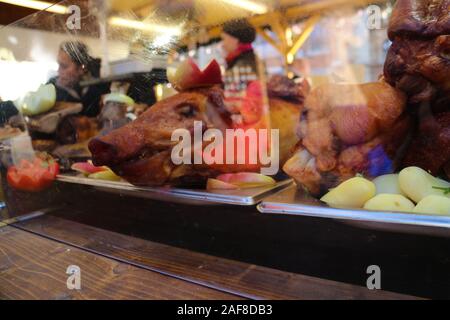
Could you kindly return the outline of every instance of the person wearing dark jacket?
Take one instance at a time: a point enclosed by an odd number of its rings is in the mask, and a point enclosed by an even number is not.
[[[257,73],[256,57],[251,43],[256,39],[256,30],[246,19],[238,19],[226,22],[223,26],[221,35],[222,41],[222,47],[226,55],[225,59],[227,64],[227,70],[251,66],[252,72]]]
[[[16,107],[12,101],[0,101],[0,127],[4,126],[9,120],[11,118],[19,113],[18,109]]]
[[[48,81],[56,86],[56,101],[75,102],[81,102],[83,105],[82,115],[93,117],[98,115],[100,111],[100,99],[103,94],[109,93],[110,89],[108,84],[93,85],[84,87],[80,86],[80,82],[87,79],[99,77],[100,69],[100,60],[90,56],[87,46],[80,42],[69,42],[61,43],[58,54],[58,76]]]

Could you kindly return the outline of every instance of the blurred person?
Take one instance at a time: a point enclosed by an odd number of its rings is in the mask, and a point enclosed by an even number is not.
[[[223,26],[221,37],[222,39],[222,47],[226,55],[225,58],[227,65],[227,71],[235,67],[245,67],[250,66],[253,72],[257,73],[256,57],[251,43],[256,39],[256,30],[246,19],[238,19],[226,22]]]
[[[227,109],[231,114],[234,126],[244,128],[250,126],[254,126],[261,121],[264,113],[263,90],[261,82],[259,81],[260,77],[257,60],[252,44],[256,38],[256,29],[245,19],[235,19],[224,23],[221,36],[222,40],[222,48],[225,54],[226,68],[224,79],[225,98]]]
[[[83,104],[83,109],[81,114],[86,116],[93,117],[98,115],[100,111],[100,101],[103,94],[109,93],[109,83],[91,85],[87,86],[81,86],[80,82],[100,77],[100,59],[93,58],[89,53],[88,47],[84,43],[76,41],[63,42],[60,46],[57,59],[58,65],[58,76],[51,79],[48,82],[55,85],[57,94],[56,100],[67,102],[79,102]]]

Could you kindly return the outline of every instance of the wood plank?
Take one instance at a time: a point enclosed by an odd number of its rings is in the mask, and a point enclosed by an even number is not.
[[[16,224],[16,226],[76,246],[109,256],[119,260],[163,273],[178,277],[224,291],[238,293],[248,298],[261,299],[410,299],[414,297],[383,291],[372,291],[362,287],[278,270],[212,256],[166,245],[96,228],[53,216],[44,216]]]
[[[39,236],[10,226],[0,228],[0,299],[238,299],[238,297],[167,276],[123,263],[48,239]],[[69,265],[78,265],[81,270],[81,290],[69,290],[66,285],[67,277],[66,270]]]

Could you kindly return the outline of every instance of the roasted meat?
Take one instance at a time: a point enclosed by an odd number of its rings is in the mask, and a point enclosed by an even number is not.
[[[434,111],[442,111],[450,106],[450,35],[442,35],[432,39],[424,39],[416,38],[412,39],[405,37],[395,37],[386,59],[384,70],[386,80],[392,85],[406,93],[410,104],[416,104],[427,103],[433,105]]]
[[[284,76],[277,75],[271,77],[267,85],[269,100],[271,119],[271,127],[279,129],[279,147],[280,163],[283,164],[290,158],[293,149],[300,140],[296,133],[300,116],[303,109],[304,101],[310,91],[310,85],[306,79],[301,79],[297,82]]]
[[[378,82],[359,85],[348,85],[328,84],[317,87],[307,97],[299,127],[299,133],[301,140],[293,156],[284,166],[284,171],[312,193],[318,195],[335,186],[346,179],[358,173],[371,177],[392,172],[398,164],[397,158],[400,148],[405,142],[411,125],[409,117],[403,115],[406,104],[406,99],[403,93],[384,82]]]
[[[107,165],[115,172],[130,182],[137,185],[163,185],[169,183],[177,184],[181,178],[207,176],[211,174],[208,170],[185,166],[175,166],[171,160],[171,150],[177,143],[170,140],[174,130],[182,128],[194,131],[194,121],[200,121],[204,122],[204,127],[226,128],[228,116],[225,108],[220,105],[223,101],[221,88],[213,87],[212,88],[183,92],[157,103],[134,121],[103,136],[93,139],[89,144],[89,148],[92,154],[92,160],[95,165]]]
[[[441,173],[440,171],[447,165],[448,166],[450,162],[450,112],[433,115],[429,115],[422,118],[419,130],[419,134],[413,140],[404,161],[404,166],[418,166],[428,171],[434,175]]]
[[[292,102],[298,104],[303,104],[304,101],[310,90],[310,85],[306,79],[302,78],[297,81],[288,78],[288,77],[280,75],[273,75],[269,80],[267,87],[268,94],[270,98],[276,98]]]
[[[98,132],[97,124],[95,120],[85,116],[75,115],[70,115],[61,120],[57,128],[55,136],[58,143],[62,145],[79,143],[87,140],[95,136]]]
[[[431,38],[445,34],[450,34],[450,16],[449,14],[450,0],[397,0],[397,1],[390,20],[388,33],[391,40],[398,36],[426,37]]]
[[[387,55],[384,70],[384,76],[389,83],[406,93],[411,104],[418,104],[425,103],[431,105],[435,111],[449,111],[450,105],[450,0],[398,0],[393,11],[388,30],[389,38],[393,43]]]
[[[450,97],[450,0],[398,0],[393,12],[388,31],[390,40],[393,42],[386,59],[384,71],[385,79],[392,85],[406,93],[410,107],[416,114],[418,129],[405,158],[404,166],[416,165],[430,171],[434,174],[438,174],[445,170],[450,160],[450,137],[449,133]]]

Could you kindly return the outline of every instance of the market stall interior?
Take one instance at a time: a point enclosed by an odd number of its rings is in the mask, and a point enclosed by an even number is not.
[[[372,259],[378,259],[391,269],[389,290],[425,297],[450,297],[447,274],[450,227],[450,0],[383,0],[283,0],[93,1],[63,1],[0,29],[0,127],[3,198],[5,205],[0,216],[5,223],[67,241],[68,234],[33,229],[43,214],[103,229],[216,255],[285,270],[359,284],[360,278],[350,274]],[[409,285],[394,275],[412,259],[433,279]],[[312,264],[294,248],[308,248]],[[341,268],[336,266],[340,254],[349,259]],[[312,263],[329,262],[330,267],[314,268]],[[359,258],[349,258],[352,246]],[[437,252],[427,252],[427,245],[433,245]],[[437,283],[440,276],[446,277],[446,283]],[[423,241],[417,254],[417,241]],[[336,246],[338,253],[328,253]],[[408,239],[418,239],[410,245]]]

